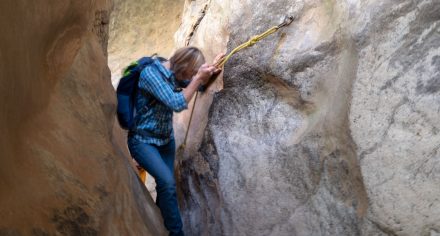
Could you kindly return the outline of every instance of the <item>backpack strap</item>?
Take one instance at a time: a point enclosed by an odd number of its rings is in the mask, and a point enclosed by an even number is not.
[[[155,53],[150,57],[144,57],[138,60],[137,66],[136,70],[137,69],[139,74],[139,78],[142,71],[143,70],[148,66],[153,64],[155,59],[157,59],[161,62],[166,61],[166,59],[157,55],[157,53]],[[157,101],[157,99],[153,96],[150,94],[144,91],[139,89],[138,85],[137,84],[136,88],[142,95],[146,97],[149,96],[151,99],[147,106],[150,107],[154,105]]]

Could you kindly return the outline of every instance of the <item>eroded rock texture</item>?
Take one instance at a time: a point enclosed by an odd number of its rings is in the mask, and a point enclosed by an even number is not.
[[[399,4],[386,2],[379,6],[390,11],[368,15],[372,22],[367,25],[359,20],[354,24],[356,45],[359,49],[359,61],[352,93],[353,97],[350,115],[350,123],[353,137],[358,147],[358,157],[370,202],[369,219],[397,234],[408,235],[428,235],[440,232],[440,117],[440,1],[403,1]],[[365,4],[365,8],[374,8],[374,4]],[[366,13],[361,15],[367,17]]]
[[[288,1],[187,1],[184,15],[207,6],[204,17],[191,37],[205,40],[191,42],[206,48],[227,40],[228,51],[255,35],[279,23],[286,14],[298,17],[293,24],[234,56],[224,68],[224,89],[215,96],[209,114],[207,126],[199,141],[193,140],[194,148],[179,161],[180,194],[186,231],[192,235],[435,235],[440,231],[439,127],[440,99],[439,85],[440,0],[412,1],[352,1]],[[177,44],[185,42],[189,34],[178,32]],[[183,18],[183,29],[188,29],[194,19]],[[202,26],[213,24],[212,31]],[[227,33],[220,34],[218,28],[225,29]]]
[[[111,2],[106,0],[88,1],[39,1],[5,0],[0,3],[2,35],[0,39],[0,92],[1,96],[0,121],[0,235],[164,235],[160,214],[130,165],[125,146],[120,141],[121,131],[114,126],[115,94],[110,82],[110,72],[107,66],[106,50]]]

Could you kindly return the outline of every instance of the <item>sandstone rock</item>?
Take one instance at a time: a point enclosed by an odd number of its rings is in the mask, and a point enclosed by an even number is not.
[[[350,123],[353,137],[358,147],[358,157],[370,201],[369,210],[369,218],[399,235],[428,235],[431,230],[440,230],[440,136],[439,132],[440,124],[440,59],[440,1],[403,1],[398,4],[386,2],[381,5],[366,3],[361,8],[379,7],[388,11],[359,12],[359,20],[353,21],[353,33],[358,49],[359,59],[352,93],[353,97],[350,115]],[[371,22],[365,26],[365,21]]]
[[[193,148],[179,162],[179,179],[186,230],[192,235],[433,235],[440,229],[439,194],[439,99],[438,72],[440,5],[438,0],[414,1],[292,1],[188,1],[186,12],[197,12],[193,8],[207,9],[197,31],[193,33],[194,45],[206,48],[213,42],[228,42],[227,49],[231,50],[249,38],[280,22],[285,15],[294,15],[298,18],[292,25],[234,56],[225,67],[223,90],[216,95],[209,113],[207,127],[203,135],[192,135]],[[184,17],[181,30],[189,29],[195,17]],[[179,45],[186,41],[187,35],[178,31],[176,40]],[[223,34],[218,33],[219,29],[227,29]],[[200,28],[204,25],[215,25],[208,28]]]
[[[114,126],[115,94],[110,82],[110,72],[106,64],[106,50],[109,14],[111,6],[109,1],[39,1],[7,0],[0,3],[0,19],[2,29],[0,63],[2,105],[0,107],[0,180],[0,235],[165,235],[160,214],[130,164],[125,146],[121,146],[121,130]]]
[[[185,3],[185,9],[183,12],[183,21],[180,28],[175,34],[176,46],[178,48],[189,45],[196,46],[202,50],[205,56],[207,63],[211,63],[217,54],[226,52],[226,48],[229,34],[225,24],[225,20],[219,12],[227,11],[227,7],[216,2],[198,1],[191,1],[187,0]],[[222,89],[223,85],[221,76],[203,93],[199,93],[196,106],[194,110],[193,120],[188,135],[188,141],[186,145],[186,153],[193,153],[200,145],[208,119],[208,114],[214,93]],[[183,112],[175,114],[174,119],[174,125],[176,142],[179,146],[183,141],[188,127],[189,118],[194,104],[194,98],[189,104],[189,108]]]

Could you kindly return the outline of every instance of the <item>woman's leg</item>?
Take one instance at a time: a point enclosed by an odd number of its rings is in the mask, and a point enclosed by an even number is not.
[[[162,158],[167,166],[171,172],[172,173],[174,173],[174,169],[175,149],[175,143],[174,139],[171,141],[166,145],[158,147],[158,150]],[[160,198],[156,198],[156,203],[159,207],[160,203],[161,205],[160,201],[161,199]],[[158,191],[158,187],[159,187],[156,183],[156,192]]]
[[[174,173],[174,164],[176,148],[175,145],[175,141],[173,138],[169,143],[163,146],[159,147],[159,151],[164,161],[172,173]]]
[[[170,235],[183,235],[182,227],[182,223],[178,206],[176,192],[176,186],[174,178],[174,174],[167,164],[169,164],[169,157],[163,158],[159,150],[163,151],[165,155],[170,153],[169,149],[165,146],[161,147],[156,146],[134,141],[129,141],[129,148],[132,155],[136,160],[150,175],[154,177],[156,182],[157,198],[156,203],[161,211],[165,226],[170,233]]]

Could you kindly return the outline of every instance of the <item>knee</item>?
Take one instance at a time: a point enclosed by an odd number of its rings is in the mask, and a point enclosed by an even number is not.
[[[168,178],[159,180],[156,181],[157,187],[157,191],[175,192],[176,190],[176,183],[174,179],[175,178]]]

